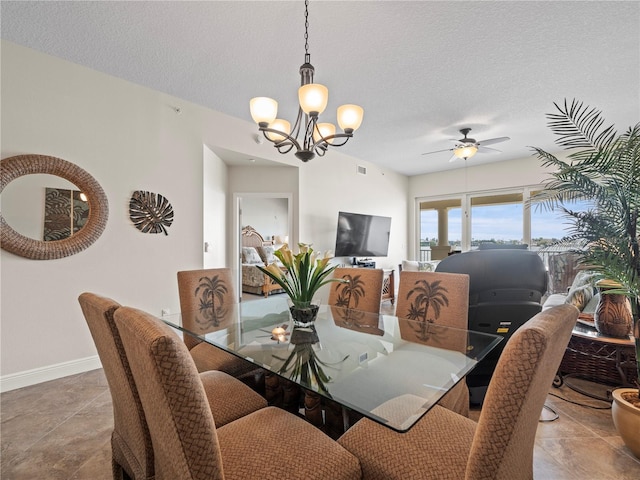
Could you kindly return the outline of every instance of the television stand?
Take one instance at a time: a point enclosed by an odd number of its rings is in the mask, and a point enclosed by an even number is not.
[[[368,259],[363,259],[361,260],[356,261],[356,266],[362,268],[376,268],[376,262]]]

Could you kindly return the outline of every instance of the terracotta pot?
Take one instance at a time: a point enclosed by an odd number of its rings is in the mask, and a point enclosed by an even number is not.
[[[601,293],[594,315],[594,324],[597,331],[605,335],[615,337],[625,337],[630,334],[633,324],[633,319],[630,301],[625,295],[617,294],[610,294],[602,293],[613,288],[620,288],[620,285],[607,280],[601,280],[595,284]]]
[[[636,407],[622,398],[622,393],[631,392],[638,392],[638,388],[618,388],[613,391],[612,415],[614,424],[618,432],[626,445],[636,457],[640,459],[640,408]]]

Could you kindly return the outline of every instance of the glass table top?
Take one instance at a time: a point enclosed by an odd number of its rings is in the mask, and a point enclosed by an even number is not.
[[[360,311],[322,305],[314,325],[307,328],[293,327],[286,296],[274,297],[240,303],[217,311],[215,315],[210,309],[198,312],[189,320],[179,314],[161,317],[164,322],[175,328],[234,354],[353,410],[396,431],[405,432],[486,356],[503,338],[498,336]]]

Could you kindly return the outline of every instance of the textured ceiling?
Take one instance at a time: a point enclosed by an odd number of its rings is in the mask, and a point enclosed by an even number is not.
[[[449,162],[450,152],[428,155],[421,153],[450,148],[461,127],[472,127],[471,136],[479,140],[508,135],[512,140],[495,145],[503,153],[475,155],[469,165],[527,157],[533,145],[553,150],[553,137],[546,126],[545,114],[554,111],[553,102],[576,98],[602,110],[608,124],[615,123],[620,131],[640,120],[640,2],[560,1],[310,1],[309,53],[316,70],[316,81],[330,87],[329,107],[320,119],[335,122],[335,109],[342,103],[362,104],[366,112],[362,127],[341,151],[408,175],[462,167],[463,161]],[[302,1],[114,2],[1,1],[1,38],[251,121],[247,102],[253,96],[271,96],[279,101],[279,116],[294,121],[299,67],[304,61],[304,5]]]

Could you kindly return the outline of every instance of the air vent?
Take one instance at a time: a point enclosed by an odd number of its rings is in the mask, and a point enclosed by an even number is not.
[[[357,168],[357,173],[362,175],[366,175],[367,173],[367,168],[364,166],[358,165]]]

